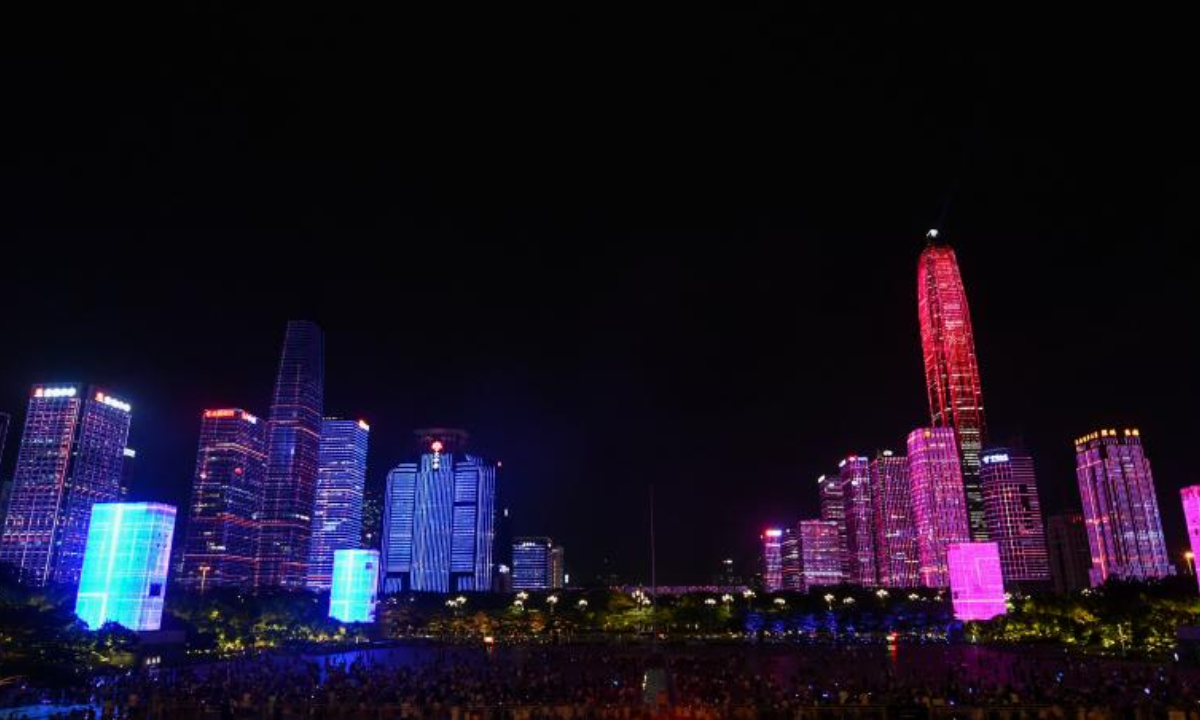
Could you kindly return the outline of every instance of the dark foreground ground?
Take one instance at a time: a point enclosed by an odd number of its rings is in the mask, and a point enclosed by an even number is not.
[[[151,669],[98,680],[93,687],[51,695],[13,685],[4,689],[4,704],[14,716],[44,717],[48,715],[155,718],[204,717],[252,718],[533,717],[575,718],[676,717],[1200,717],[1200,672],[1173,664],[1129,663],[1113,659],[1068,657],[1064,652],[1041,648],[996,649],[967,645],[925,645],[828,647],[729,645],[644,647],[612,646],[533,646],[485,648],[456,646],[410,645],[318,656],[263,656],[183,669]]]

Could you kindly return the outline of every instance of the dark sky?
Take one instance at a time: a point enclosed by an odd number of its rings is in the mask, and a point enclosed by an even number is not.
[[[183,2],[141,6],[5,10],[0,32],[4,140],[0,168],[0,408],[20,416],[31,383],[64,379],[100,383],[135,405],[136,496],[186,503],[201,409],[236,404],[265,415],[285,319],[314,318],[327,330],[327,410],[372,422],[371,484],[411,453],[410,430],[437,423],[467,427],[479,452],[504,461],[503,488],[519,534],[548,534],[565,544],[571,574],[590,578],[606,565],[629,578],[646,575],[646,487],[654,482],[659,498],[660,580],[705,581],[723,556],[749,566],[761,527],[816,513],[815,478],[847,453],[899,447],[907,431],[927,420],[915,302],[916,263],[925,229],[938,224],[958,251],[972,307],[992,436],[1022,437],[1035,456],[1047,508],[1076,503],[1071,438],[1104,425],[1139,425],[1154,464],[1172,548],[1184,543],[1177,488],[1195,482],[1197,269],[1194,53],[1180,18],[1129,15],[968,16],[962,9],[918,12],[811,2],[791,11],[701,3],[679,14],[514,11],[442,17],[305,2],[252,7],[244,3]]]

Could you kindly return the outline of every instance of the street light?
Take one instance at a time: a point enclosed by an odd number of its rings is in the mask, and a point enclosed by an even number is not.
[[[1190,550],[1184,552],[1184,557],[1187,563],[1189,575],[1195,575],[1195,568],[1194,561],[1195,557],[1194,553]]]

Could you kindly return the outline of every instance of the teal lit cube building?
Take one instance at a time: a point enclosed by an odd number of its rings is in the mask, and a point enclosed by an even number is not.
[[[341,549],[334,552],[329,617],[344,622],[374,622],[379,573],[380,552],[376,550],[350,549]]]
[[[92,507],[75,612],[93,631],[108,622],[116,622],[132,631],[160,630],[176,513],[176,507],[158,503],[97,503]]]

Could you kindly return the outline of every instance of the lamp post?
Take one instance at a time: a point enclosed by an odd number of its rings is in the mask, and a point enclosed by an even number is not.
[[[1184,552],[1184,557],[1187,564],[1188,570],[1189,575],[1195,575],[1195,566],[1194,562],[1195,558],[1193,551],[1189,550]]]

